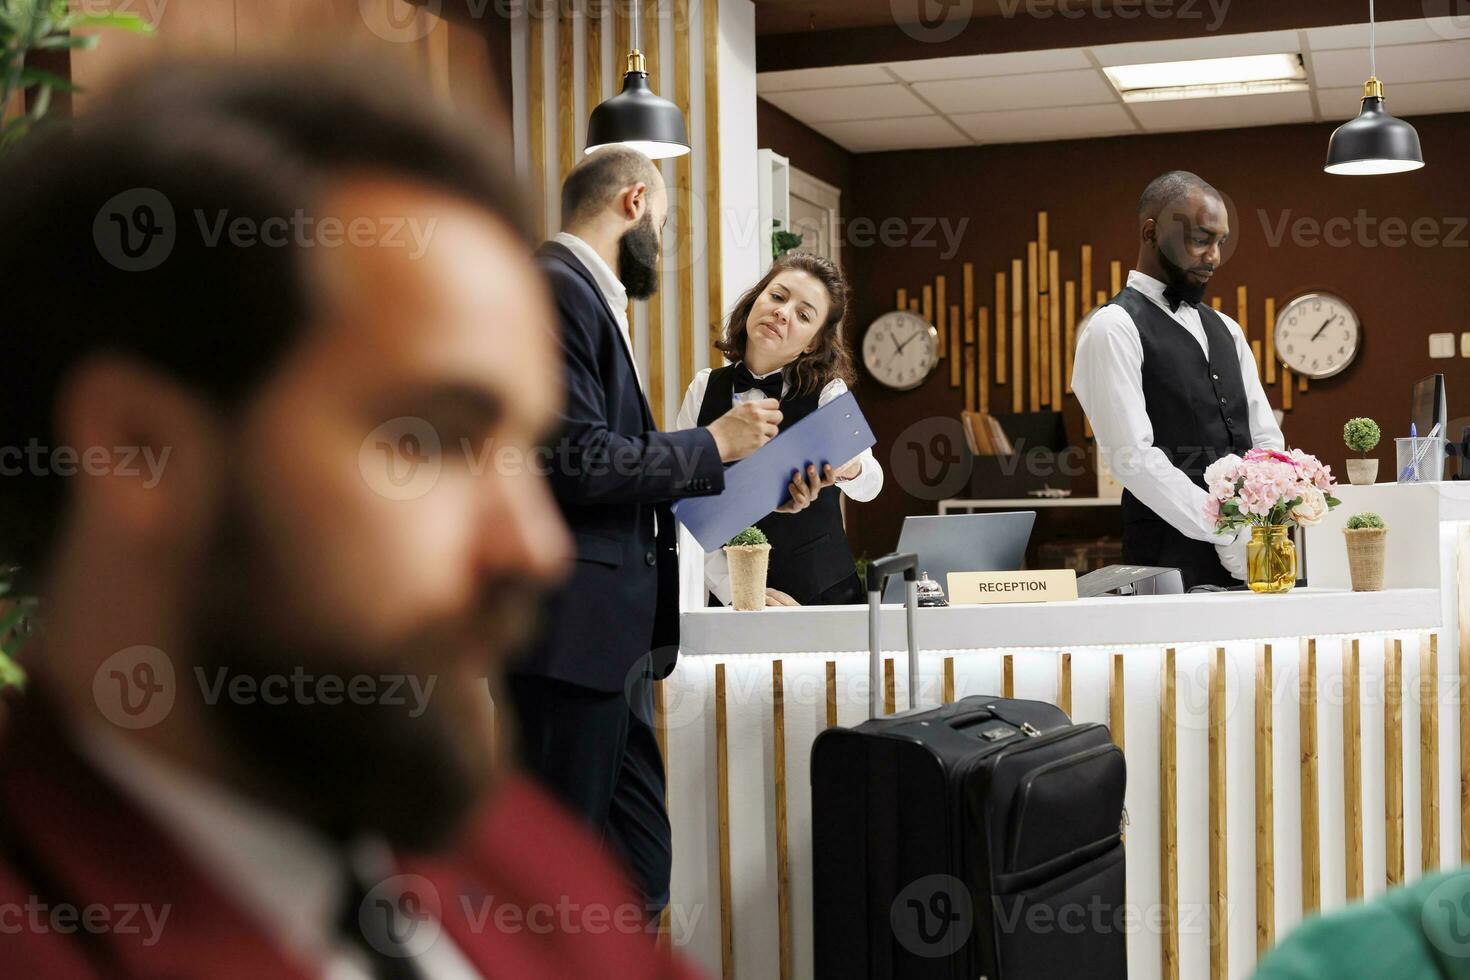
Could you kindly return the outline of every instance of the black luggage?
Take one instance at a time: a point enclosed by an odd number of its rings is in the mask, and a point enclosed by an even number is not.
[[[1043,702],[976,696],[935,708],[916,710],[915,555],[895,555],[873,562],[868,568],[872,660],[869,677],[878,677],[877,610],[886,577],[903,570],[906,581],[910,666],[909,711],[876,718],[876,689],[870,701],[870,720],[850,729],[832,728],[820,734],[813,745],[811,765],[813,846],[815,975],[819,978],[953,978],[957,980],[1036,980],[1125,977],[1123,808],[1126,777],[1123,756],[1102,724],[1073,725],[1061,709]]]

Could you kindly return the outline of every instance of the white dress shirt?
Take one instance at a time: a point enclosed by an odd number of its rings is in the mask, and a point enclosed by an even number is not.
[[[347,886],[348,866],[355,868],[368,886],[393,874],[391,857],[381,842],[367,841],[348,857],[317,832],[285,814],[262,805],[218,783],[189,773],[102,727],[81,729],[78,745],[83,755],[125,793],[198,863],[219,888],[259,923],[290,957],[302,963],[319,965],[322,980],[372,980],[371,966],[340,934],[338,924]],[[442,928],[433,942],[412,959],[424,980],[479,980],[481,976]]]
[[[636,352],[633,347],[627,315],[628,297],[626,289],[616,274],[590,245],[578,237],[565,232],[557,232],[551,240],[566,247],[591,273],[618,326],[640,387],[642,383]]]
[[[874,499],[882,489],[884,478],[883,471],[869,447],[856,458],[861,461],[861,472],[851,480],[839,480],[836,485],[847,498],[863,503]],[[727,606],[732,604],[733,596],[727,559],[722,549],[704,555],[704,587]],[[688,387],[676,419],[675,429],[695,427],[706,393],[711,369],[706,368],[699,372]],[[824,406],[849,390],[841,379],[834,379],[826,384],[818,396],[818,407]],[[751,396],[764,397],[764,393],[752,389],[751,393],[737,393],[732,399],[732,407]],[[681,550],[691,547],[699,550],[691,535],[687,540],[681,541]],[[786,378],[783,384],[783,399],[790,390],[790,381]],[[756,377],[764,378],[784,369],[780,368]],[[694,606],[704,606],[703,596]],[[835,471],[842,464],[834,464]]]
[[[1153,427],[1148,416],[1142,384],[1143,349],[1138,330],[1130,315],[1118,305],[1107,305],[1094,313],[1077,341],[1072,386],[1091,423],[1102,457],[1113,474],[1139,501],[1187,537],[1225,547],[1232,546],[1240,535],[1218,533],[1203,513],[1208,494],[1172,463],[1154,443]],[[1232,337],[1248,404],[1250,436],[1253,447],[1284,449],[1284,439],[1260,381],[1254,356],[1237,322],[1216,310]],[[1183,302],[1172,312],[1163,297],[1165,283],[1135,270],[1128,274],[1127,285],[1143,294],[1196,340],[1208,359],[1208,342],[1198,309]]]

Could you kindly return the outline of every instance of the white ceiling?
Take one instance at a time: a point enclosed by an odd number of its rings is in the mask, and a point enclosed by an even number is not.
[[[1357,113],[1363,83],[1369,74],[1368,24],[1262,33],[759,73],[758,95],[854,152],[1042,141],[1146,133],[1345,120]],[[1389,112],[1401,117],[1470,110],[1470,17],[1387,22],[1377,26],[1377,75],[1385,84]],[[1309,91],[1125,104],[1101,70],[1106,66],[1278,53],[1301,53],[1307,68]]]

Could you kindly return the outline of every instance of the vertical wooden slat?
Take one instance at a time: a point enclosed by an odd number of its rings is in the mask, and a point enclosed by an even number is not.
[[[1213,296],[1210,300],[1211,307],[1217,311],[1223,311],[1223,302],[1222,298],[1218,296]]]
[[[1361,709],[1359,675],[1359,640],[1353,639],[1344,657],[1343,670],[1344,705],[1343,709],[1344,739],[1344,847],[1346,895],[1349,902],[1363,897],[1363,838],[1361,780]]]
[[[1076,301],[1076,282],[1068,279],[1064,286],[1064,349],[1065,353],[1064,372],[1065,393],[1072,393],[1073,360],[1076,346]]]
[[[1072,675],[1071,652],[1060,653],[1057,707],[1070,716],[1072,709]]]
[[[714,347],[721,335],[723,316],[723,268],[721,229],[724,223],[720,189],[721,175],[719,72],[719,2],[701,3],[703,31],[704,109],[703,122],[706,136],[705,157],[706,166],[705,201],[707,240],[705,251],[708,289],[708,330],[711,349],[709,364],[714,367],[723,364],[722,356]]]
[[[938,356],[942,359],[950,355],[950,349],[948,328],[947,283],[945,275],[938,275],[935,279],[933,296],[934,312],[937,319],[934,321],[938,334]]]
[[[1276,384],[1275,323],[1275,298],[1268,297],[1264,301],[1263,329],[1264,333],[1264,384]]]
[[[1014,664],[1014,654],[1004,654],[1002,661],[1002,693],[1005,698],[1014,698],[1015,683]]]
[[[922,315],[919,299],[915,298],[911,298],[909,301],[909,309],[911,313]]]
[[[961,344],[960,327],[956,325],[952,327],[954,341],[964,378],[962,387],[965,395],[965,406],[968,411],[974,411],[976,406],[976,385],[973,338],[969,344]],[[958,305],[951,305],[951,320],[957,325],[962,315]],[[973,337],[973,323],[965,322],[965,331]]]
[[[932,324],[935,324],[934,313],[934,290],[932,284],[926,284],[922,289],[922,305],[921,307],[924,319]],[[940,337],[943,338],[943,332],[939,331]]]
[[[1290,411],[1293,407],[1294,388],[1292,382],[1292,370],[1283,364],[1281,370],[1281,408],[1285,411]]]
[[[720,897],[721,966],[723,980],[734,980],[735,966],[733,954],[733,922],[729,807],[729,778],[725,665],[719,662],[715,667],[716,774],[717,786],[717,823],[719,854],[718,864]]]
[[[1027,243],[1026,275],[1027,303],[1026,311],[1027,319],[1027,403],[1030,412],[1038,412],[1041,406],[1038,302],[1039,264],[1040,260],[1036,241]]]
[[[893,658],[886,658],[884,665],[884,712],[888,715],[894,714],[896,710],[895,666]]]
[[[990,413],[990,359],[989,355],[990,345],[990,309],[982,306],[978,310],[978,339],[976,357],[978,368],[978,394],[977,401],[979,412]]]
[[[659,680],[653,684],[655,727],[655,735],[660,754],[664,761],[667,769],[668,756],[667,743],[667,730],[665,707],[665,681]]]
[[[1272,646],[1268,643],[1260,646],[1257,657],[1255,701],[1255,769],[1256,933],[1258,958],[1275,943],[1274,917],[1275,913],[1273,762],[1273,689]]]
[[[1250,340],[1249,344],[1256,367],[1257,376],[1261,376],[1263,358],[1262,345],[1260,340]]]
[[[575,62],[574,31],[574,11],[571,2],[558,3],[557,40],[557,58],[556,75],[557,79],[558,157],[558,189],[574,164],[575,142],[574,69]]]
[[[1049,250],[1049,228],[1048,213],[1043,210],[1037,212],[1037,231],[1038,253],[1044,263]],[[1048,292],[1050,280],[1046,266],[1042,266],[1038,271],[1038,285],[1040,292]]]
[[[965,262],[962,266],[962,310],[964,318],[965,332],[964,342],[968,344],[976,342],[973,331],[975,310],[974,291],[974,272],[973,263]]]
[[[1012,288],[1011,293],[1011,371],[1012,411],[1019,414],[1023,409],[1023,340],[1022,336],[1023,294],[1024,283],[1023,278],[1022,260],[1012,260],[1011,275]]]
[[[1226,799],[1226,709],[1225,702],[1226,664],[1224,647],[1218,647],[1210,661],[1208,711],[1208,872],[1210,907],[1209,936],[1211,980],[1225,980],[1228,976],[1228,903]]]
[[[1247,286],[1239,285],[1236,292],[1237,304],[1236,319],[1241,329],[1243,335],[1249,342],[1250,338],[1248,310]]]
[[[663,300],[664,292],[662,287],[645,303],[648,329],[647,396],[657,428],[665,427],[665,387],[663,313]],[[662,92],[659,64],[660,40],[659,36],[660,22],[659,0],[640,0],[640,39],[645,55],[649,86],[656,92]],[[665,263],[659,262],[658,275],[662,281]],[[654,165],[662,171],[662,167],[655,160]]]
[[[1298,381],[1299,381],[1298,388],[1299,392],[1307,392],[1309,385],[1309,378],[1305,375],[1300,375]]]
[[[1165,651],[1160,707],[1160,895],[1163,917],[1161,934],[1162,980],[1179,980],[1177,794],[1176,650],[1168,647]]]
[[[1088,244],[1083,244],[1080,249],[1080,279],[1081,301],[1084,307],[1083,314],[1091,311],[1093,300],[1093,269],[1092,246]]]
[[[838,724],[837,713],[836,684],[836,662],[828,660],[825,665],[826,695],[826,724],[828,728],[834,727]]]
[[[694,353],[698,338],[694,329],[698,306],[695,301],[694,288],[692,172],[693,156],[692,152],[675,158],[675,185],[677,213],[675,222],[678,306],[675,335],[678,346],[679,378],[679,391],[685,391],[694,378]],[[689,0],[673,0],[673,37],[674,101],[687,122],[692,117],[689,17]]]
[[[944,704],[952,703],[955,699],[955,681],[954,660],[952,656],[944,658],[943,665],[943,681],[942,700]]]
[[[1437,634],[1431,633],[1420,641],[1420,774],[1421,870],[1428,873],[1438,869],[1440,864],[1439,829],[1440,806],[1439,801],[1438,673]]]
[[[907,309],[908,305],[907,298],[907,290],[904,288],[898,288],[896,291],[896,309],[903,310]]]
[[[1112,741],[1120,749],[1125,749],[1125,711],[1124,662],[1122,653],[1114,653],[1112,657],[1108,704],[1109,708],[1109,724]]]
[[[1007,383],[1007,352],[1006,347],[1008,319],[1006,315],[1007,307],[1006,273],[1002,271],[995,273],[994,313],[995,337],[995,384],[1002,385]]]
[[[1051,347],[1050,294],[1039,283],[1045,277],[1049,264],[1049,255],[1038,242],[1038,291],[1036,298],[1036,317],[1038,324],[1038,344],[1034,353],[1040,377],[1038,393],[1039,402],[1042,409],[1049,409],[1052,401],[1051,387],[1052,375],[1051,365],[1054,354]]]
[[[961,384],[961,377],[964,364],[964,349],[961,343],[961,329],[959,321],[960,312],[958,304],[950,304],[949,308],[948,325],[950,360],[951,387],[958,388]]]
[[[1321,907],[1318,757],[1316,638],[1304,638],[1301,642],[1301,661],[1299,683],[1300,797],[1300,816],[1302,864],[1302,916],[1310,915]]]
[[[1402,693],[1402,640],[1396,638],[1384,640],[1384,670],[1385,854],[1386,886],[1391,888],[1403,883],[1405,870],[1404,848]]]
[[[1063,365],[1064,357],[1070,361],[1070,351],[1064,355],[1062,348],[1061,308],[1062,290],[1059,281],[1059,253],[1053,249],[1049,254],[1049,265],[1052,287],[1049,293],[1049,313],[1050,339],[1049,343],[1051,374],[1050,389],[1052,410],[1059,413],[1062,409],[1063,393]]]
[[[1123,286],[1124,280],[1121,263],[1120,261],[1115,260],[1110,262],[1109,270],[1111,295],[1116,295],[1120,292]]]
[[[1099,289],[1096,293],[1096,306],[1104,306],[1108,301],[1108,297],[1107,293]]]
[[[778,659],[772,661],[773,759],[775,803],[777,912],[778,916],[778,960],[781,980],[788,980],[791,976],[790,893],[787,821],[787,799],[784,714],[784,682],[782,661]]]
[[[545,86],[544,47],[545,11],[538,12],[538,4],[528,4],[527,63],[527,88],[529,183],[532,189],[532,205],[535,234],[539,240],[547,237],[545,210]]]

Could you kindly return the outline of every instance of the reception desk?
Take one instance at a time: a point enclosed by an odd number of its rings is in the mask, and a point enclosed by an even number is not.
[[[1457,701],[1466,662],[1458,646],[1459,556],[1470,521],[1470,493],[1453,484],[1343,489],[1344,507],[1306,537],[1306,561],[1313,586],[1280,597],[1240,593],[1089,599],[1058,603],[919,609],[917,703],[924,707],[978,693],[1057,702],[1077,721],[1106,722],[1128,759],[1127,908],[1116,926],[1128,932],[1130,978],[1249,976],[1258,954],[1313,909],[1330,909],[1462,858],[1460,733],[1470,733]],[[674,941],[714,975],[756,978],[812,975],[810,854],[823,829],[811,826],[808,764],[811,741],[826,726],[858,724],[868,713],[867,609],[856,606],[763,611],[693,610],[683,613],[680,665],[661,691],[675,857],[670,924]],[[1340,526],[1348,513],[1376,509],[1391,525],[1387,591],[1349,592]],[[906,709],[909,686],[902,606],[885,607],[882,616],[885,710]]]

